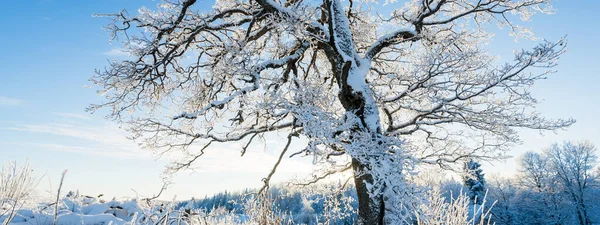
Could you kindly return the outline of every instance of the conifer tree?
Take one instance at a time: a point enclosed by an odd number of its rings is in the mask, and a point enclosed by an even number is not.
[[[464,184],[467,189],[467,195],[470,197],[472,204],[481,205],[486,194],[485,181],[484,175],[479,163],[471,159],[464,163],[464,173],[463,178]]]

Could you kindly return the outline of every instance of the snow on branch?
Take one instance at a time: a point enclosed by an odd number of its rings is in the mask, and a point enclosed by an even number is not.
[[[550,0],[425,0],[409,1],[402,7],[394,10],[390,18],[381,18],[371,11],[340,0],[307,1],[241,0],[216,1],[212,11],[202,13],[193,9],[195,0],[185,0],[177,3],[166,2],[156,11],[142,9],[136,17],[129,17],[126,12],[112,15],[115,20],[108,28],[112,35],[126,37],[124,44],[130,57],[124,60],[112,61],[92,79],[106,98],[106,103],[91,106],[91,110],[106,107],[112,110],[110,117],[117,119],[126,114],[135,137],[143,139],[145,147],[162,150],[162,154],[176,149],[184,157],[172,163],[172,171],[190,167],[214,142],[241,142],[243,153],[270,132],[286,132],[288,139],[277,162],[264,180],[265,189],[291,143],[292,135],[306,138],[306,148],[291,155],[311,155],[314,163],[324,167],[311,181],[322,180],[334,173],[351,170],[358,191],[359,215],[362,224],[376,224],[383,220],[399,224],[408,218],[400,206],[411,205],[410,186],[405,181],[418,163],[438,164],[445,169],[465,158],[484,159],[500,159],[511,144],[519,142],[517,128],[555,130],[570,126],[575,120],[547,119],[535,111],[536,100],[529,91],[534,83],[552,73],[558,59],[565,51],[566,41],[544,42],[531,50],[515,52],[515,61],[503,64],[486,51],[494,36],[484,28],[492,22],[509,27],[513,33],[526,34],[509,14],[514,13],[526,21],[535,12],[550,12],[544,6]]]
[[[200,110],[196,112],[192,113],[183,113],[177,116],[173,117],[173,121],[182,118],[191,119],[195,119],[199,116],[204,114],[208,110],[212,108],[222,108],[226,104],[235,98],[253,91],[260,88],[260,72],[268,68],[279,68],[291,62],[296,61],[301,57],[304,52],[309,46],[308,42],[301,42],[300,47],[294,51],[289,55],[277,60],[269,60],[257,65],[252,69],[253,79],[253,86],[246,87],[233,93],[225,98],[221,100],[214,101]]]
[[[381,37],[374,43],[369,48],[366,52],[364,58],[370,60],[382,50],[382,49],[392,45],[407,41],[416,41],[418,35],[414,31],[408,30],[399,30],[392,33],[385,35]]]

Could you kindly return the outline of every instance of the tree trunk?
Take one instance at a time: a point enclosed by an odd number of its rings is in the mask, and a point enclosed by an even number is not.
[[[372,191],[370,191],[369,186],[373,187],[377,177],[373,177],[370,165],[362,163],[359,159],[352,157],[352,167],[354,174],[354,180],[357,193],[358,203],[358,218],[357,225],[384,225],[385,207],[385,199],[382,192],[373,197]],[[363,97],[346,90],[346,92],[342,91],[342,95],[341,98],[349,110],[363,120],[363,128],[368,126],[364,123],[365,113],[365,106]],[[360,176],[355,175],[360,173]],[[374,131],[379,132],[380,130]]]
[[[592,224],[587,214],[587,210],[584,203],[582,199],[581,198],[578,204],[580,205],[577,207],[579,212],[578,211],[580,223],[582,225],[590,225]]]
[[[577,217],[580,225],[590,225],[591,223],[587,214],[587,210],[583,201],[583,196],[580,196],[583,194],[575,194],[573,190],[571,188],[570,190],[572,199],[574,204],[577,211]]]
[[[382,134],[381,128],[378,107],[370,89],[366,82],[366,78],[370,67],[370,62],[361,65],[360,57],[357,56],[350,29],[347,25],[349,24],[343,9],[338,0],[326,1],[329,9],[329,26],[334,28],[330,30],[331,40],[333,48],[323,46],[325,52],[332,67],[332,71],[336,78],[340,90],[338,96],[341,104],[347,112],[353,114],[360,119],[360,124],[357,124],[352,130],[363,134],[357,133],[357,137],[366,133],[371,134],[372,138],[376,138]],[[354,177],[359,206],[357,224],[362,225],[384,225],[385,210],[384,195],[381,191],[377,196],[373,196],[370,187],[372,188],[379,177],[373,177],[370,166],[364,159],[356,158],[361,156],[352,156],[352,167],[355,174],[362,174]],[[378,151],[374,147],[371,151]],[[342,45],[338,45],[339,42],[345,43]],[[354,57],[348,60],[347,56]],[[364,153],[357,153],[357,155],[362,155]]]
[[[358,225],[382,225],[386,224],[384,220],[385,214],[385,198],[382,192],[374,196],[368,186],[373,187],[378,177],[373,177],[371,170],[371,166],[363,162],[359,159],[353,156],[352,161],[352,166],[354,174],[362,174],[359,176],[354,175],[354,180],[356,188],[359,206],[358,211]],[[378,111],[377,106],[369,105],[368,102],[375,102],[366,100],[373,97],[367,94],[365,90],[357,91],[346,82],[348,77],[352,74],[356,76],[358,75],[351,72],[356,65],[351,62],[342,63],[342,68],[336,70],[341,72],[341,89],[339,97],[341,103],[347,111],[357,116],[361,121],[361,128],[355,127],[356,131],[371,133],[374,138],[381,134]],[[370,124],[368,120],[374,117],[378,119],[376,124]],[[375,147],[371,151],[377,151]]]
[[[352,164],[353,170],[355,174],[359,173],[363,173],[363,176],[354,176],[354,180],[356,188],[359,206],[358,213],[358,225],[384,225],[385,207],[384,199],[382,194],[375,196],[371,196],[367,187],[368,184],[373,184],[373,179],[372,175],[368,173],[364,174],[365,168],[365,165],[361,164],[358,160],[352,158]]]

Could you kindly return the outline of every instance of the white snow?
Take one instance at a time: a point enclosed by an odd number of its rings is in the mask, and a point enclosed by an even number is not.
[[[115,200],[107,202],[99,202],[97,198],[83,196],[83,197],[78,196],[76,197],[66,197],[61,199],[57,214],[57,225],[64,225],[82,224],[89,225],[108,225],[106,224],[119,225],[130,224],[134,221],[138,222],[137,218],[145,218],[142,216],[150,213],[150,209],[141,207],[136,199],[120,201]],[[15,217],[10,224],[20,225],[43,224],[54,224],[54,206],[51,204],[41,204],[39,209],[26,209],[18,210]],[[0,217],[0,221],[4,221],[5,217]]]

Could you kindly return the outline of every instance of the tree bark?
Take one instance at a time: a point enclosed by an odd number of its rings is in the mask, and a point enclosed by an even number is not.
[[[587,210],[584,203],[582,199],[581,199],[578,204],[580,205],[576,208],[578,208],[578,212],[579,220],[581,225],[590,225],[592,224],[587,213]]]
[[[328,10],[328,21],[330,36],[331,37],[330,44],[321,46],[328,58],[340,90],[338,95],[340,103],[348,113],[351,113],[361,120],[352,130],[356,132],[356,137],[365,133],[370,133],[373,139],[381,135],[378,109],[374,102],[373,96],[368,91],[365,79],[369,70],[364,68],[370,65],[361,65],[360,57],[356,55],[356,51],[348,21],[343,7],[338,0],[325,0],[325,4]],[[383,192],[379,192],[373,197],[372,190],[378,177],[373,176],[370,165],[356,155],[352,155],[352,166],[359,205],[357,225],[385,225],[385,198]],[[348,80],[353,80],[352,85]],[[371,150],[377,151],[375,147]],[[361,82],[365,82],[362,87]],[[373,117],[377,121],[375,124]],[[347,57],[353,57],[351,60]],[[362,66],[364,69],[358,69]],[[340,45],[337,43],[345,43]]]
[[[359,206],[358,213],[358,220],[357,224],[362,225],[384,225],[385,205],[384,198],[382,194],[375,196],[371,196],[367,187],[368,184],[373,184],[373,179],[372,175],[368,173],[364,173],[366,165],[361,164],[357,159],[352,159],[352,164],[353,170],[355,174],[362,173],[362,176],[354,176],[354,180],[358,199]]]
[[[577,218],[580,225],[590,225],[592,224],[587,214],[587,210],[583,201],[583,197],[578,194],[572,193],[575,192],[571,189],[570,188],[571,196],[573,202],[577,211]]]
[[[354,174],[354,179],[357,195],[359,208],[358,209],[358,225],[384,225],[385,207],[385,199],[381,192],[374,197],[368,187],[374,185],[374,176],[370,173],[371,167],[367,164],[361,163],[360,160],[353,157],[352,160],[352,167]],[[352,112],[363,121],[363,127],[367,127],[364,120],[365,104],[363,97],[355,92],[344,83],[340,95],[340,100],[348,112]],[[344,73],[349,72],[345,68]],[[380,132],[378,129],[375,133]]]
[[[380,192],[374,197],[368,186],[374,186],[376,178],[370,172],[372,168],[367,164],[354,157],[352,159],[352,165],[359,206],[358,211],[358,225],[385,225],[385,196]],[[370,133],[375,137],[381,134],[381,129],[369,126],[366,118],[374,113],[368,110],[368,106],[365,99],[368,98],[367,93],[355,90],[349,85],[347,81],[357,66],[355,62],[347,61],[331,60],[337,63],[334,67],[333,73],[338,75],[338,80],[340,87],[339,99],[346,111],[352,113],[361,120],[361,127],[353,128],[358,132],[365,132]]]

